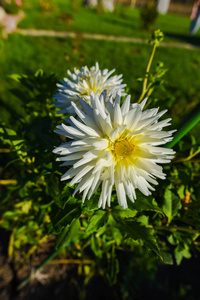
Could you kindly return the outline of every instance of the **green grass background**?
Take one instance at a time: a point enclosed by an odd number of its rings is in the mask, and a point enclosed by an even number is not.
[[[14,33],[9,35],[7,39],[1,39],[0,46],[0,89],[1,119],[11,125],[16,113],[23,113],[20,101],[8,91],[18,86],[9,76],[14,73],[21,74],[34,73],[37,69],[42,69],[48,74],[54,73],[58,81],[64,77],[68,69],[79,68],[84,65],[93,66],[97,60],[101,68],[116,69],[116,74],[123,74],[124,82],[128,85],[133,101],[137,101],[141,90],[141,83],[135,79],[144,76],[151,50],[151,46],[147,44],[139,44],[105,41],[89,40],[80,38],[76,39],[64,39],[45,37],[34,37],[24,36]],[[71,30],[81,32],[88,32],[150,38],[150,33],[140,30],[140,10],[126,7],[117,7],[114,13],[97,14],[95,10],[79,5],[77,7],[73,6],[71,1],[55,0],[48,1],[51,5],[48,11],[41,8],[38,1],[25,2],[23,8],[27,16],[20,22],[19,27],[58,30]],[[194,107],[199,100],[200,94],[200,49],[190,50],[172,47],[158,47],[151,70],[154,71],[157,61],[163,61],[168,71],[164,78],[168,82],[166,91],[160,92],[155,91],[154,97],[162,101],[160,106],[166,107],[170,106],[168,101],[174,102],[170,112],[173,118],[174,126]],[[194,36],[187,35],[190,21],[188,17],[169,15],[159,15],[155,27],[164,31],[166,36],[165,41],[190,42],[198,46],[200,39],[200,33]],[[71,25],[66,21],[66,14],[71,15],[74,21]]]

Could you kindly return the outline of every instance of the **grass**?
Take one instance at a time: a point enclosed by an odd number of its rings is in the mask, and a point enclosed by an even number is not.
[[[123,7],[117,6],[114,13],[108,12],[101,14],[97,14],[95,9],[89,8],[82,5],[77,5],[77,10],[73,9],[72,1],[66,0],[65,2],[62,0],[50,0],[51,5],[48,10],[44,10],[38,2],[39,1],[32,1],[32,4],[24,5],[23,8],[28,16],[20,22],[19,27],[26,28],[44,29],[53,30],[67,30],[81,32],[85,32],[107,34],[119,36],[127,36],[145,38],[149,38],[149,33],[141,30],[140,25],[140,9],[132,9],[128,7]],[[155,29],[159,28],[165,33],[166,41],[171,41],[178,40],[184,42],[188,42],[196,45],[200,45],[200,31],[194,36],[189,36],[189,31],[190,21],[189,17],[168,14],[166,15],[159,15],[154,27]]]
[[[9,122],[13,127],[13,117],[16,113],[21,113],[21,106],[18,100],[9,93],[9,89],[19,86],[8,76],[13,73],[22,74],[34,73],[38,69],[42,69],[48,74],[55,73],[59,81],[65,76],[67,69],[73,70],[75,66],[80,68],[83,65],[93,66],[97,60],[101,68],[116,69],[116,74],[123,74],[124,81],[130,88],[129,92],[132,94],[132,101],[137,101],[141,91],[141,83],[135,79],[144,76],[146,67],[151,51],[151,46],[149,45],[90,40],[72,39],[64,39],[37,37],[24,37],[17,34],[12,34],[8,38],[1,46],[0,51],[0,62],[1,66],[0,75],[0,99],[2,108],[1,113],[3,121]],[[200,78],[200,58],[198,50],[191,51],[185,49],[161,47],[157,50],[151,71],[154,71],[157,61],[163,61],[168,71],[164,78],[169,82],[167,90],[160,93],[155,91],[154,96],[162,100],[161,107],[165,108],[170,106],[174,100],[173,107],[170,113],[174,119],[174,124],[178,123],[181,118],[194,107],[200,96],[200,88],[198,78]]]

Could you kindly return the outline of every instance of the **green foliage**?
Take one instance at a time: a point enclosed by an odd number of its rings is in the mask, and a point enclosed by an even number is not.
[[[168,219],[168,224],[170,223],[174,216],[176,216],[178,211],[181,207],[181,200],[175,189],[173,189],[173,185],[171,184],[166,188],[165,192],[164,197],[163,211],[167,217]]]
[[[57,124],[61,122],[52,103],[52,96],[55,92],[57,80],[54,75],[48,76],[41,69],[33,75],[15,75],[10,76],[19,88],[12,89],[12,93],[22,101],[22,110],[12,129],[3,123],[0,128],[0,136],[1,146],[5,160],[3,172],[8,184],[2,187],[0,210],[1,217],[0,225],[11,232],[9,244],[9,257],[15,257],[19,251],[24,258],[29,257],[50,236],[54,235],[56,239],[55,246],[57,250],[68,246],[67,254],[87,259],[92,257],[95,261],[85,269],[86,282],[96,273],[105,276],[110,284],[116,283],[119,266],[119,260],[118,253],[126,251],[127,253],[141,249],[141,245],[153,252],[165,263],[172,264],[174,260],[179,265],[183,258],[190,258],[192,254],[199,250],[200,210],[199,200],[199,182],[198,177],[200,168],[198,158],[200,141],[198,136],[185,137],[185,141],[177,146],[177,155],[171,165],[164,167],[168,179],[158,185],[152,196],[146,197],[137,190],[137,200],[133,203],[128,199],[128,208],[124,210],[117,202],[113,192],[112,206],[103,210],[98,208],[99,191],[97,191],[91,200],[82,203],[81,195],[72,196],[75,188],[68,183],[64,184],[60,181],[61,172],[58,165],[55,161],[55,156],[52,152],[53,148],[61,142],[53,132]],[[155,86],[159,89],[163,83],[162,76],[166,73],[161,62],[153,73],[148,78],[149,90],[149,97]],[[148,105],[156,102],[150,97]],[[10,184],[11,178],[14,183]]]
[[[73,219],[61,232],[58,237],[56,245],[57,249],[61,247],[63,247],[67,245],[72,242],[78,242],[80,238],[79,234],[80,228],[80,223],[78,217],[77,219],[77,215],[73,214]]]
[[[125,237],[128,237],[134,240],[142,240],[147,247],[152,250],[162,259],[161,255],[160,250],[156,241],[154,237],[150,234],[150,230],[148,229],[144,226],[140,224],[136,221],[132,221],[131,219],[127,219],[126,221],[122,220],[119,221],[119,224],[122,229],[123,234],[124,232]]]
[[[134,202],[135,203],[129,202],[129,206],[133,211],[133,209],[137,211],[137,212],[144,211],[153,211],[158,213],[163,214],[163,210],[162,209],[158,207],[158,205],[153,197],[150,196],[147,198],[140,194],[139,194],[137,198],[138,201]]]
[[[52,131],[54,127],[52,116],[55,115],[51,99],[52,93],[55,89],[55,80],[53,76],[47,76],[43,71],[39,70],[36,74],[29,77],[25,76],[12,76],[12,78],[21,84],[21,88],[11,91],[18,97],[24,99],[23,106],[26,114],[18,117],[15,125],[15,131],[2,124],[0,130],[0,139],[2,149],[9,149],[5,154],[5,168],[4,173],[7,178],[8,186],[2,189],[0,210],[1,216],[1,226],[9,230],[13,230],[11,253],[16,249],[20,249],[28,253],[31,249],[32,245],[39,245],[47,234],[48,226],[50,219],[50,213],[54,195],[56,195],[56,190],[59,185],[59,180],[55,180],[54,174],[58,173],[57,169],[53,163],[52,154],[48,149],[53,147],[54,144]],[[9,181],[14,181],[14,185],[9,185]]]
[[[2,0],[1,3],[2,7],[5,9],[6,13],[11,14],[17,14],[20,8],[19,7],[15,2],[14,0],[6,1],[7,0]]]
[[[65,228],[69,225],[70,225],[73,220],[79,217],[81,213],[81,209],[80,202],[78,203],[74,202],[76,201],[71,201],[69,200],[64,209],[59,209],[57,212],[55,207],[52,212],[52,222],[54,230],[53,233],[59,234],[62,230],[65,226]],[[51,230],[50,232],[52,233]]]
[[[108,220],[108,216],[106,211],[99,210],[95,212],[91,218],[87,227],[86,230],[87,233],[90,233],[98,231],[106,224]]]

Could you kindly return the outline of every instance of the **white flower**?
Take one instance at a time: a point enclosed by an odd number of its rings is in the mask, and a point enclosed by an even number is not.
[[[116,70],[109,71],[106,69],[100,71],[98,63],[95,64],[97,65],[90,68],[89,70],[87,66],[81,68],[81,72],[74,67],[74,73],[71,73],[68,69],[68,75],[70,76],[71,80],[64,78],[64,81],[61,81],[61,84],[58,84],[58,93],[53,96],[56,101],[54,106],[61,109],[57,113],[68,113],[73,114],[74,110],[71,104],[72,101],[76,103],[78,106],[80,105],[77,96],[78,95],[88,103],[90,104],[90,96],[91,92],[97,93],[99,96],[105,90],[107,90],[107,97],[112,94],[117,92],[119,90],[123,91],[126,84],[121,84],[123,80],[122,75],[110,77],[110,75]]]
[[[159,119],[167,110],[158,113],[158,108],[142,111],[146,101],[145,99],[141,104],[134,104],[130,106],[130,96],[127,96],[122,106],[120,108],[120,93],[117,93],[115,101],[110,98],[105,105],[105,92],[99,98],[97,95],[91,94],[91,107],[84,100],[80,99],[84,112],[75,104],[71,103],[80,119],[80,122],[71,116],[69,121],[70,127],[63,124],[58,126],[56,132],[72,140],[55,148],[54,152],[62,156],[56,159],[64,162],[62,166],[74,165],[60,179],[65,180],[72,179],[70,185],[78,184],[75,190],[74,195],[78,192],[83,192],[82,200],[85,201],[86,196],[89,200],[101,184],[102,184],[98,206],[105,208],[106,203],[110,206],[113,187],[115,186],[119,204],[124,208],[127,208],[127,195],[133,202],[136,198],[135,190],[138,189],[146,196],[150,195],[153,188],[151,184],[157,185],[156,177],[165,180],[165,176],[159,163],[169,163],[173,157],[174,151],[160,146],[171,140],[173,131],[161,131],[163,127],[170,125],[170,119],[159,121]]]

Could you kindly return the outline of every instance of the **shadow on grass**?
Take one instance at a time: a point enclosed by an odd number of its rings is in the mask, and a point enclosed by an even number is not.
[[[136,29],[137,28],[138,30],[139,25],[138,27],[138,22],[134,21],[133,17],[131,20],[129,17],[125,16],[124,19],[125,20],[119,19],[115,19],[113,20],[106,17],[104,17],[104,21],[111,24],[122,26],[126,28],[132,29]]]
[[[21,115],[25,116],[25,113],[22,107],[21,108],[22,104],[18,101],[13,101],[13,103],[12,103],[8,102],[5,100],[1,98],[0,97],[1,113],[1,117],[0,122],[6,123],[6,125],[11,125],[14,118],[14,120],[16,119]],[[15,102],[16,102],[16,104],[15,106],[12,104]],[[18,109],[15,108],[18,107]]]
[[[191,44],[195,46],[199,46],[200,48],[200,36],[196,36],[190,35],[188,33],[188,35],[172,33],[169,32],[165,32],[165,36],[176,40],[179,41]]]

